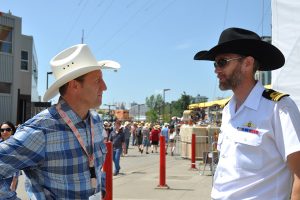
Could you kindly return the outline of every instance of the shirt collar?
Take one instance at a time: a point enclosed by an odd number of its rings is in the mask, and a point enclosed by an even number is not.
[[[61,108],[68,116],[74,124],[74,125],[80,123],[84,121],[89,122],[90,115],[90,111],[89,110],[87,116],[86,120],[82,120],[78,114],[74,112],[67,102],[62,98],[60,98],[59,102],[57,102],[61,104]]]
[[[262,95],[263,90],[264,92],[264,87],[260,81],[257,81],[256,85],[254,87],[251,91],[247,98],[246,99],[242,106],[245,106],[254,110],[257,110],[259,105],[260,100]],[[235,100],[232,103],[236,104],[235,98],[232,98]]]

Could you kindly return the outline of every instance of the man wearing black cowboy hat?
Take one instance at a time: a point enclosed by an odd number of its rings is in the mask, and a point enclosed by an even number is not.
[[[261,83],[255,80],[254,75],[257,70],[268,71],[280,68],[284,65],[285,59],[282,53],[274,46],[264,41],[254,32],[238,28],[230,28],[223,31],[219,39],[218,45],[207,51],[200,51],[194,57],[195,60],[209,60],[214,61],[215,71],[219,80],[219,88],[222,90],[232,90],[234,95],[229,102],[224,108],[223,112],[221,130],[218,141],[218,149],[220,152],[219,162],[215,173],[213,186],[211,195],[213,199],[290,199],[300,199],[300,125],[299,127],[300,116],[298,108],[291,98],[284,94],[271,90],[265,89]]]

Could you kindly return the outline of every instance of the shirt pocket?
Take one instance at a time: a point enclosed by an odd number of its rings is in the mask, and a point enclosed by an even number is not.
[[[241,131],[237,131],[235,136],[233,140],[234,140],[236,147],[236,167],[239,168],[246,170],[257,170],[262,168],[263,166],[263,150],[261,145],[262,143],[262,134],[255,134]]]

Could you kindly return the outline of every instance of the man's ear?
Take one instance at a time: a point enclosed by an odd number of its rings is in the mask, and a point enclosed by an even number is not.
[[[255,61],[253,57],[249,56],[248,56],[244,58],[243,63],[243,65],[242,63],[244,69],[247,71],[253,71],[254,64],[254,60]]]
[[[69,86],[68,84],[69,90],[70,88],[72,92],[73,92],[77,91],[80,86],[82,86],[79,84],[81,83],[75,80],[71,80],[69,83]]]

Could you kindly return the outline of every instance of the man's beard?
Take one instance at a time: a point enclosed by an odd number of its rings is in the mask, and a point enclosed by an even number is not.
[[[242,78],[241,65],[238,65],[234,70],[231,75],[222,82],[220,80],[219,85],[220,90],[224,91],[225,90],[232,90],[236,88],[242,81]]]

